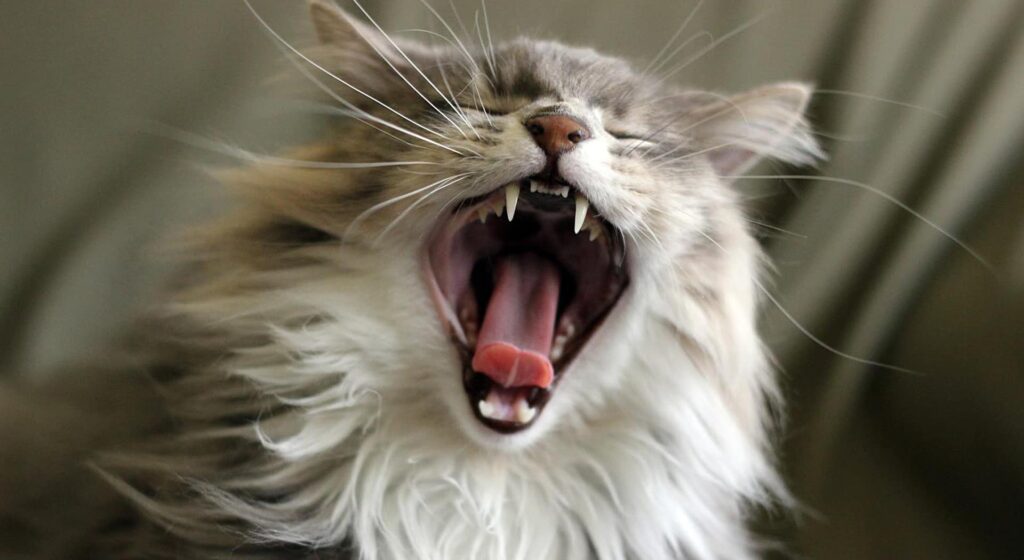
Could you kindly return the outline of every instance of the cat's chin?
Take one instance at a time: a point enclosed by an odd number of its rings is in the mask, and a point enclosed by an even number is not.
[[[423,271],[439,315],[462,362],[462,386],[477,429],[504,444],[524,438],[555,394],[563,376],[619,300],[628,283],[623,236],[603,218],[579,190],[559,179],[527,177],[505,185],[484,196],[462,201],[452,212],[443,216],[426,242]]]

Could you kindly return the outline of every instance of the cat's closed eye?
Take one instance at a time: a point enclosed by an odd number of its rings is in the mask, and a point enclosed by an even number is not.
[[[605,132],[617,140],[624,141],[647,141],[650,135],[636,131],[625,131],[618,129],[607,129],[606,127]],[[475,107],[462,108],[464,110],[470,110],[480,113],[484,113],[492,117],[506,116],[515,111],[508,109],[498,108],[491,106],[479,106]]]
[[[615,130],[610,130],[606,129],[606,132],[611,136],[618,140],[631,141],[644,141],[648,139],[649,135],[643,134],[636,132],[626,132]]]

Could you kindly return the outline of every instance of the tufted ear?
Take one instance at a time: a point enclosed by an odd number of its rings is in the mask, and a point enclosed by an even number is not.
[[[378,56],[376,51],[389,54],[395,54],[394,49],[377,29],[361,22],[341,9],[333,0],[309,0],[309,6],[311,17],[317,35],[322,45],[334,47],[347,51],[352,51],[367,57],[374,57]]]
[[[798,83],[781,83],[763,87],[741,94],[711,102],[692,113],[691,126],[701,148],[707,151],[707,156],[715,171],[722,177],[734,177],[745,172],[763,158],[769,158],[792,164],[807,165],[825,157],[812,133],[804,115],[813,90],[809,85]]]
[[[309,7],[313,26],[321,45],[313,54],[342,77],[361,88],[379,92],[395,85],[398,78],[392,67],[401,70],[409,67],[406,57],[416,57],[422,49],[418,44],[406,40],[398,41],[384,35],[375,25],[365,23],[347,13],[331,0],[309,0]]]

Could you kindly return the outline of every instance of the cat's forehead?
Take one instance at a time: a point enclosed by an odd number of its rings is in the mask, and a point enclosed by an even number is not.
[[[652,89],[647,81],[632,70],[625,61],[600,54],[590,49],[569,47],[556,42],[519,39],[502,46],[495,53],[496,68],[492,91],[498,96],[530,99],[547,98],[563,99],[568,98],[580,99],[618,115],[623,115]]]

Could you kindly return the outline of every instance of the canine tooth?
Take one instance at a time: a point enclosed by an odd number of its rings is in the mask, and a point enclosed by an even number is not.
[[[588,200],[581,194],[576,194],[575,216],[574,233],[578,234],[582,227],[587,216],[587,212],[589,205]]]
[[[491,207],[495,214],[499,216],[501,215],[504,209],[505,203],[503,200],[498,199],[494,199],[491,203]]]
[[[487,418],[494,418],[494,408],[491,403],[486,400],[480,400],[478,403],[478,407],[481,415]]]
[[[505,187],[505,194],[508,220],[511,222],[513,219],[517,204],[520,191],[520,186],[516,183],[511,183]]]
[[[529,423],[536,415],[536,409],[530,406],[525,398],[522,398],[516,401],[516,417],[518,422],[524,424]]]

